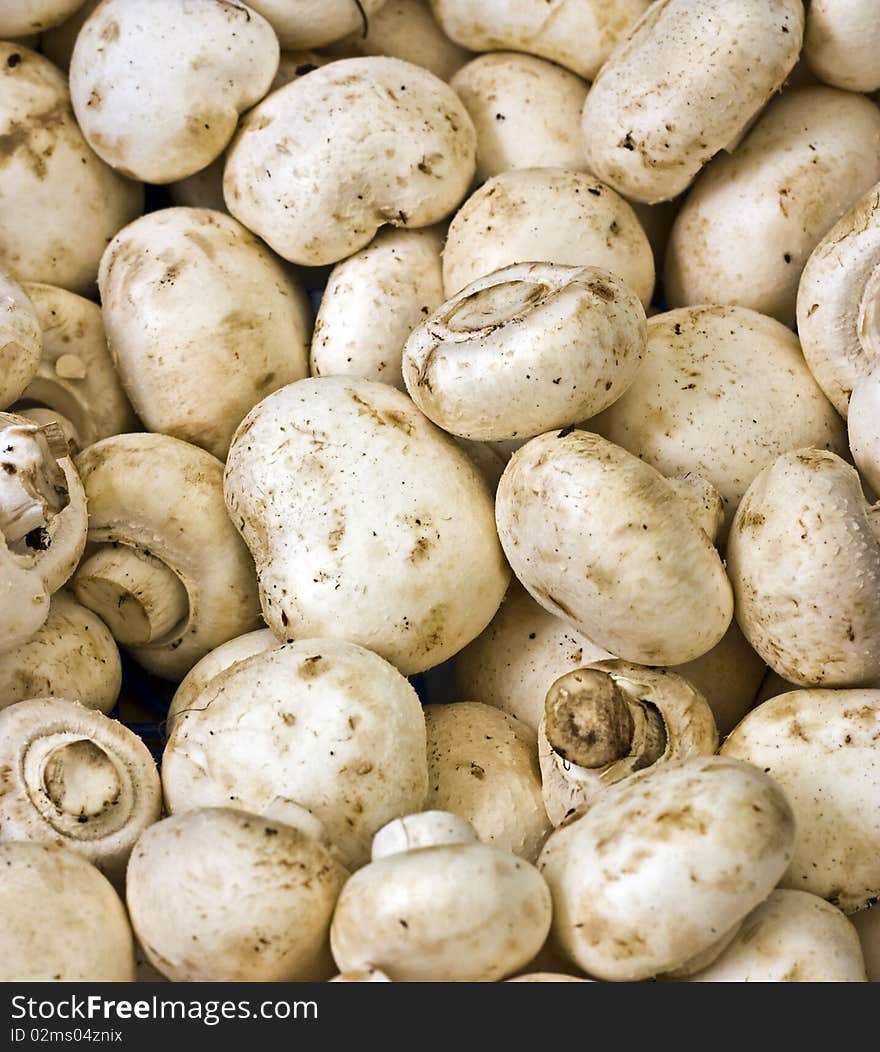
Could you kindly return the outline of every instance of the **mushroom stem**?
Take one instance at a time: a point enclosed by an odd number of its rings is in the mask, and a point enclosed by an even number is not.
[[[611,675],[595,669],[581,669],[564,675],[552,685],[545,701],[545,732],[550,745],[563,759],[586,769],[597,769],[606,767],[628,756],[638,754],[638,769],[648,766],[662,755],[666,746],[666,736],[662,718],[655,709],[637,701],[629,701]]]
[[[477,335],[519,319],[547,297],[552,291],[546,283],[517,278],[476,291],[456,305],[453,311],[442,318],[441,322],[451,334]]]
[[[0,530],[9,545],[24,541],[25,545],[39,550],[43,546],[34,531],[45,530],[53,518],[67,505],[69,496],[65,475],[57,460],[69,456],[67,442],[60,428],[53,423],[42,427],[13,414],[0,413]]]
[[[398,854],[423,848],[476,843],[478,839],[471,824],[451,812],[433,810],[408,815],[391,821],[381,828],[374,836],[371,855],[372,861]]]
[[[84,819],[93,818],[105,812],[119,800],[122,788],[118,770],[110,757],[104,750],[88,739],[80,739],[60,746],[48,756],[43,773],[43,783],[47,795],[59,812]]]
[[[102,618],[118,643],[129,646],[143,646],[163,637],[188,615],[188,599],[186,589],[173,571],[155,557],[127,546],[103,547],[83,563],[73,580],[73,591],[81,604]]]

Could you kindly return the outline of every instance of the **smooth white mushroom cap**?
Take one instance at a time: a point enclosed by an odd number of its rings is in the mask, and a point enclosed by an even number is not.
[[[728,570],[736,598],[736,617],[745,636],[764,661],[785,679],[804,686],[852,687],[874,684],[880,677],[880,542],[856,472],[833,452],[803,449],[780,457],[758,475],[746,493],[734,520],[727,547]]]
[[[493,441],[531,436],[589,419],[620,397],[632,383],[642,362],[646,338],[645,313],[637,296],[612,272],[593,267],[565,267],[550,263],[525,263],[505,268],[472,283],[441,306],[408,336],[403,355],[403,376],[412,399],[427,416],[449,433],[476,440]]]
[[[614,191],[588,173],[557,168],[513,169],[493,177],[468,198],[451,221],[443,256],[444,291],[449,298],[474,281],[511,264],[523,262],[547,262],[573,266],[595,266],[612,272],[628,285],[645,306],[650,302],[654,286],[654,263],[650,243],[631,206]]]
[[[304,640],[253,656],[230,667],[209,682],[187,711],[179,713],[164,754],[162,774],[166,803],[171,812],[228,805],[259,813],[288,801],[313,812],[348,866],[362,864],[368,857],[371,836],[387,821],[423,807],[428,783],[424,717],[415,691],[393,667],[376,655],[354,644],[330,639]]]
[[[134,930],[151,963],[172,981],[312,981],[326,979],[332,974],[328,938],[331,916],[347,873],[324,844],[287,825],[227,807],[177,813],[155,825],[139,839],[127,870],[127,900]]]
[[[395,389],[358,378],[324,377],[294,383],[263,400],[242,423],[231,446],[226,472],[226,497],[229,513],[255,557],[265,620],[280,638],[343,637],[374,650],[409,675],[441,663],[477,636],[494,615],[510,578],[496,534],[491,493],[472,460]]]
[[[877,9],[873,0],[812,0],[807,9],[804,45],[804,56],[810,68],[823,82],[852,91],[871,93],[880,88],[880,23],[877,18]]]
[[[249,6],[270,21],[284,49],[300,49],[317,48],[333,42],[358,29],[363,30],[363,22],[382,7],[384,0],[359,0],[358,4],[350,0],[255,0]]]
[[[469,115],[452,89],[428,71],[396,58],[370,57],[335,61],[272,93],[247,115],[228,153],[223,192],[230,212],[284,258],[303,265],[333,264],[368,244],[382,225],[426,227],[446,217],[464,197],[474,172],[476,137]]]
[[[769,777],[751,765],[716,757],[703,757],[648,770],[610,788],[585,811],[551,833],[538,864],[553,893],[555,940],[571,959],[596,979],[624,981],[643,979],[677,968],[719,942],[745,915],[767,897],[786,868],[794,850],[795,822],[782,790]]]
[[[0,173],[0,266],[13,270],[20,282],[46,282],[83,294],[92,293],[100,258],[109,239],[143,209],[143,187],[119,176],[92,152],[74,118],[66,78],[48,60],[24,47],[5,42],[0,44],[0,136],[11,136],[11,149]]]
[[[123,385],[146,428],[201,446],[220,458],[225,457],[232,435],[246,413],[269,393],[308,374],[307,348],[312,314],[299,284],[262,243],[230,216],[206,209],[170,208],[149,214],[126,227],[113,239],[102,258],[99,280],[108,337]]]
[[[766,701],[746,716],[722,746],[721,754],[740,758],[765,769],[783,788],[795,814],[799,834],[794,855],[780,885],[819,894],[848,913],[865,907],[880,894],[880,690],[799,690]]]
[[[3,878],[0,884],[0,906],[5,920],[0,928],[0,982],[93,982],[97,981],[130,982],[136,977],[134,944],[126,910],[110,883],[87,861],[60,846],[25,843],[1,843],[0,856]]]
[[[40,362],[43,344],[41,325],[34,305],[23,288],[7,273],[0,271],[0,409],[8,407],[21,395],[36,373]]]
[[[106,162],[128,177],[161,184],[191,175],[211,163],[223,151],[235,131],[240,114],[258,102],[270,88],[278,65],[279,43],[269,23],[245,4],[208,0],[107,0],[87,18],[77,37],[70,64],[70,87],[73,106],[80,126],[91,147]]]

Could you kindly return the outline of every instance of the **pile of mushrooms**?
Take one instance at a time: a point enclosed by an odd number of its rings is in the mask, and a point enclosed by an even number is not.
[[[0,909],[0,979],[5,981],[340,982],[880,982],[880,14],[869,0],[7,0],[0,11]]]

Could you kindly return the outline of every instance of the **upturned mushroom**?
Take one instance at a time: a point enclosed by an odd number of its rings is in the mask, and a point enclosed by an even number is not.
[[[152,826],[140,837],[129,862],[126,884],[127,902],[134,930],[151,963],[164,975],[175,982],[209,981],[242,982],[314,981],[327,979],[333,972],[328,943],[329,927],[339,892],[348,875],[325,844],[293,826],[230,808],[211,808],[176,814]]]
[[[631,206],[610,188],[587,173],[559,168],[512,169],[493,177],[468,198],[451,221],[443,256],[443,277],[446,297],[451,297],[473,281],[518,262],[547,262],[565,265],[600,267],[617,275],[647,307],[654,288],[654,263],[650,243]]]
[[[183,178],[205,167],[221,154],[234,134],[240,114],[258,102],[270,88],[278,65],[279,44],[270,24],[245,3],[205,0],[106,0],[86,20],[77,37],[70,64],[70,90],[74,111],[86,140],[98,156],[126,177],[160,184]]]
[[[294,642],[240,661],[209,681],[188,710],[179,712],[163,758],[162,774],[166,803],[171,812],[230,805],[258,813],[268,812],[283,822],[289,809],[313,811],[347,866],[361,865],[369,855],[370,838],[385,822],[423,806],[428,784],[424,717],[415,691],[395,669],[378,656],[354,644],[328,639]]]
[[[223,459],[233,433],[245,414],[267,394],[308,374],[307,352],[311,313],[299,284],[261,242],[230,216],[204,209],[173,208],[151,213],[122,230],[109,245],[101,261],[99,281],[107,333],[123,386],[147,428],[196,444]]]
[[[100,257],[111,237],[143,210],[143,187],[121,177],[91,151],[73,115],[66,77],[46,59],[23,46],[0,42],[0,137],[8,144],[0,177],[0,266],[13,270],[20,282],[47,282],[85,295],[93,291]]]
[[[284,49],[301,49],[318,48],[331,43],[354,31],[364,31],[368,26],[368,18],[382,7],[384,0],[358,0],[357,4],[350,0],[253,0],[249,7],[258,12],[270,22]]]
[[[646,664],[680,664],[700,656],[720,642],[733,616],[733,599],[729,581],[709,535],[720,518],[720,498],[712,490],[673,484],[641,460],[594,434],[569,428],[534,438],[512,456],[496,492],[496,515],[501,543],[516,577],[540,604],[600,646],[626,660]],[[704,495],[710,504],[700,507]]]
[[[870,0],[811,0],[806,13],[806,28],[803,54],[810,68],[820,80],[833,86],[857,92],[871,93],[880,89],[880,25],[875,4]]]
[[[463,199],[474,173],[476,137],[471,120],[455,92],[443,81],[418,66],[393,58],[369,57],[336,61],[278,90],[250,111],[228,153],[224,177],[224,195],[230,212],[284,258],[304,266],[335,263],[368,244],[381,226],[424,227],[444,219]]]
[[[143,830],[160,818],[161,788],[154,760],[142,740],[122,724],[75,702],[56,698],[39,698],[19,702],[0,711],[0,770],[4,771],[0,801],[0,840],[60,844],[84,857],[116,884],[121,886],[130,851]]]
[[[551,924],[550,894],[535,867],[502,849],[479,843],[472,827],[455,816],[429,810],[398,819],[378,832],[374,840],[371,863],[352,876],[341,892],[330,932],[333,957],[342,972],[379,968],[394,982],[499,981],[524,965],[539,951]]]
[[[745,760],[767,771],[784,790],[795,815],[799,835],[791,861],[780,886],[810,892],[828,900],[848,914],[863,908],[880,898],[880,762],[880,690],[826,690],[798,690],[768,700],[749,713],[726,740],[721,754]]]
[[[135,977],[135,954],[132,934],[125,908],[110,883],[89,862],[60,846],[25,843],[0,843],[0,865],[4,874],[0,887],[0,907],[5,921],[0,928],[0,982],[132,982]]]
[[[535,736],[532,730],[497,708],[477,701],[425,705],[429,785],[426,809],[454,813],[471,824],[480,841],[509,851],[531,862],[535,861],[551,828],[542,797]]]
[[[78,601],[102,618],[116,639],[144,668],[164,678],[179,679],[212,648],[259,626],[259,606],[253,564],[226,513],[222,492],[223,464],[200,448],[164,435],[134,434],[109,437],[87,448],[76,460],[89,503],[89,554],[77,571],[72,587]]]
[[[546,696],[545,711],[537,736],[544,805],[554,827],[575,811],[590,804],[611,786],[642,770],[693,757],[713,754],[718,746],[718,735],[712,711],[703,696],[680,676],[668,670],[650,669],[617,660],[595,662],[563,675],[552,684]]]
[[[7,408],[17,399],[31,381],[39,366],[43,343],[40,323],[34,305],[23,288],[7,273],[0,271],[0,408]]]
[[[727,548],[728,570],[736,598],[736,616],[743,633],[764,661],[786,680],[803,686],[848,687],[872,685],[880,679],[880,548],[875,513],[866,502],[857,473],[834,453],[813,449],[803,449],[780,457],[755,478],[745,495],[734,520]]]
[[[299,381],[264,399],[245,419],[234,438],[227,463],[225,489],[229,512],[256,560],[264,618],[280,639],[328,636],[347,639],[374,650],[408,675],[441,663],[473,639],[492,619],[510,578],[496,534],[491,493],[475,465],[455,443],[431,424],[401,391],[359,378],[324,377]]]
[[[755,115],[782,85],[798,57],[805,23],[801,0],[666,0],[652,5],[598,73],[583,109],[582,133],[587,167],[625,196],[649,203],[671,199],[688,187],[702,166],[721,150],[732,150]]]
[[[488,441],[529,437],[587,420],[616,401],[634,381],[643,356],[646,339],[645,313],[637,296],[612,272],[594,267],[569,267],[548,263],[525,263],[507,267],[473,282],[443,304],[409,335],[403,354],[403,377],[411,398],[428,417],[447,432],[470,439]]]
[[[795,820],[783,791],[770,777],[751,765],[727,758],[700,757],[647,770],[607,789],[589,808],[553,831],[538,862],[553,896],[553,934],[560,948],[589,975],[599,979],[619,981],[642,980],[691,965],[697,958],[703,967],[729,943],[745,916],[768,896],[787,867],[794,850]]]

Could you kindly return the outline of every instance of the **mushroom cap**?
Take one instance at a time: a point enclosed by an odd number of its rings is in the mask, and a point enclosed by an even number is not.
[[[178,716],[163,756],[162,776],[167,808],[172,812],[229,804],[261,814],[273,803],[289,801],[314,812],[347,865],[361,865],[369,856],[370,838],[387,821],[423,806],[428,785],[424,717],[415,691],[393,667],[373,653],[351,643],[327,639],[302,640],[248,658],[218,674],[193,700],[192,708]]]
[[[504,981],[509,982],[592,982],[592,980],[578,977],[561,973],[545,972],[533,972],[514,977]]]
[[[764,661],[784,678],[799,685],[839,687],[870,685],[880,678],[880,547],[856,472],[832,452],[804,449],[780,456],[751,483],[734,518],[727,549],[728,570],[736,598],[736,616],[743,633]]]
[[[114,233],[143,210],[143,187],[119,176],[91,151],[73,115],[66,77],[46,59],[23,46],[5,42],[0,44],[0,137],[12,136],[10,152],[0,172],[0,266],[10,268],[21,281],[50,283],[85,295],[93,291],[101,254]]]
[[[544,167],[505,171],[490,179],[467,199],[451,221],[443,257],[444,289],[449,298],[472,282],[502,268],[520,262],[546,262],[574,266],[595,266],[612,272],[625,282],[646,306],[650,302],[654,286],[654,263],[650,243],[631,206],[608,186],[586,172]]]
[[[249,6],[270,22],[284,49],[298,49],[317,48],[333,42],[358,29],[363,29],[364,22],[382,7],[384,0],[361,0],[356,4],[348,0],[252,0]]]
[[[0,270],[0,409],[8,407],[20,396],[32,379],[39,366],[43,343],[41,325],[34,305],[23,288],[8,274]]]
[[[512,456],[497,490],[496,515],[500,539],[513,571],[535,600],[611,653],[642,664],[678,664],[697,658],[718,643],[732,619],[733,597],[720,557],[704,531],[693,520],[688,506],[660,474],[633,455],[586,431],[566,429],[533,439]]]
[[[134,930],[151,963],[172,981],[312,981],[326,979],[332,974],[328,938],[333,909],[347,873],[324,844],[285,824],[229,808],[210,808],[173,815],[151,827],[138,841],[127,870],[127,900]]]
[[[807,9],[803,55],[811,70],[825,83],[852,91],[870,93],[880,88],[880,26],[874,0],[812,0]]]
[[[608,789],[586,810],[559,827],[548,839],[538,864],[553,893],[555,938],[565,953],[589,974],[605,980],[640,980],[676,968],[711,947],[769,894],[788,865],[794,848],[795,822],[782,790],[756,767],[726,758],[700,757],[647,770]]]
[[[880,690],[832,690],[798,690],[772,698],[751,711],[725,741],[721,754],[742,759],[766,769],[785,791],[796,817],[798,836],[794,855],[780,885],[810,892],[827,899],[848,913],[863,908],[880,894]]]
[[[257,238],[229,216],[206,209],[172,208],[151,213],[126,227],[111,242],[102,259],[99,277],[106,328],[123,385],[146,428],[198,445],[220,458],[225,457],[234,431],[248,411],[267,394],[308,374],[307,348],[312,314],[299,284]]]
[[[223,464],[204,450],[168,436],[152,434],[117,435],[90,446],[76,459],[89,504],[89,539],[92,543],[125,545],[153,555],[177,576],[188,593],[188,616],[165,636],[148,646],[131,648],[134,658],[150,671],[167,678],[180,678],[206,653],[229,639],[258,627],[259,611],[253,565],[226,512],[222,494]]]
[[[611,272],[593,267],[570,267],[547,263],[525,263],[507,267],[475,281],[447,301],[409,335],[403,354],[403,376],[412,399],[427,416],[447,432],[474,440],[501,440],[531,436],[588,419],[618,399],[632,383],[641,363],[647,335],[643,306],[633,292]]]
[[[865,97],[818,85],[788,92],[771,102],[733,154],[716,156],[695,185],[676,217],[666,250],[664,286],[670,307],[707,303],[736,304],[757,310],[793,326],[799,279],[809,255],[834,223],[880,178],[880,108]]]
[[[857,933],[842,912],[816,896],[796,890],[776,890],[747,917],[729,945],[708,968],[688,977],[689,982],[865,982],[865,965]]]
[[[110,883],[87,861],[60,846],[27,843],[0,843],[0,865],[3,869],[3,879],[0,883],[0,909],[5,920],[0,928],[0,982],[93,982],[97,981],[130,982],[136,977],[134,944],[125,908]]]
[[[470,458],[420,413],[406,396],[390,387],[358,378],[324,377],[299,381],[264,399],[241,424],[230,450],[226,472],[226,503],[257,564],[265,620],[280,638],[342,637],[374,650],[409,675],[441,663],[477,636],[495,613],[510,578],[496,534],[490,490]]]
[[[240,114],[258,102],[270,88],[278,66],[279,44],[270,24],[256,12],[242,4],[198,0],[106,0],[87,19],[78,34],[70,62],[70,91],[76,118],[90,146],[106,162],[130,178],[161,184],[189,176],[212,162],[223,151],[235,131]]]
[[[593,83],[583,111],[582,130],[587,166],[619,192],[648,203],[669,199],[686,189],[702,167],[717,151],[732,147],[757,112],[782,85],[798,57],[803,33],[804,18],[801,0],[668,0],[653,5],[604,65]]]
[[[131,849],[141,832],[158,819],[161,811],[161,789],[155,762],[141,739],[119,722],[75,702],[57,698],[36,698],[15,703],[0,711],[0,769],[5,772],[0,808],[0,841],[23,840],[62,844],[91,862],[114,883],[121,884]]]
[[[63,22],[77,11],[85,0],[6,0],[0,13],[0,38],[7,39],[26,36],[49,29]]]
[[[875,494],[880,492],[880,372],[875,368],[854,387],[848,408],[847,427],[852,458],[861,476]]]
[[[586,165],[580,134],[580,117],[589,85],[576,75],[550,62],[530,55],[513,52],[493,52],[479,56],[460,69],[449,83],[460,97],[474,124],[477,135],[477,162],[476,179],[481,182],[511,168],[555,167],[582,170]]]
[[[757,473],[784,452],[810,445],[842,453],[846,448],[845,428],[804,363],[797,338],[781,323],[741,307],[703,306],[665,312],[648,319],[647,348],[642,365],[628,391],[590,425],[591,429],[641,458],[670,478],[692,472],[709,481],[723,497],[725,518],[722,533],[725,537],[739,502]]]
[[[483,842],[505,849],[534,863],[551,828],[542,797],[535,736],[532,730],[499,709],[476,701],[425,705],[428,757],[428,792],[426,807],[451,812],[467,820]]]
[[[335,61],[272,93],[246,116],[228,153],[223,192],[230,212],[286,259],[306,266],[338,262],[369,243],[382,225],[424,227],[442,220],[463,198],[474,173],[476,137],[470,118],[453,89],[425,69],[393,58],[369,57]]]
[[[340,973],[328,981],[332,982],[392,982],[385,973],[377,969],[369,969],[367,970],[352,971]]]

